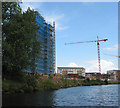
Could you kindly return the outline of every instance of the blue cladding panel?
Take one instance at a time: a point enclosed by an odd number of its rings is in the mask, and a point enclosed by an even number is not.
[[[41,47],[42,45],[41,51],[42,55],[38,60],[36,64],[37,65],[35,71],[35,72],[39,73],[46,74],[54,73],[54,63],[55,63],[54,59],[53,55],[54,56],[52,52],[52,56],[51,58],[50,51],[50,25],[46,23],[45,22],[45,21],[42,16],[41,16],[37,13],[35,13],[36,17],[36,22],[40,27],[40,28],[37,33],[37,40],[40,40],[41,44],[42,42]],[[51,64],[50,60],[52,57],[52,72],[50,72],[50,68],[51,70],[50,66]],[[55,44],[53,44],[52,47],[53,49],[55,46]],[[31,72],[30,68],[28,71],[27,69],[27,72]],[[53,38],[52,41],[53,43]],[[52,34],[53,36],[53,33]]]
[[[38,61],[36,69],[36,72],[39,72],[45,74],[50,74],[50,64],[51,66],[50,58],[51,60],[50,51],[50,25],[46,23],[45,22],[43,18],[37,14],[36,15],[36,19],[37,23],[40,27],[39,31],[38,32],[40,36],[40,38],[39,38],[43,45],[43,52],[42,50],[43,54],[43,58],[40,58]],[[54,71],[55,70],[52,70],[52,74]]]

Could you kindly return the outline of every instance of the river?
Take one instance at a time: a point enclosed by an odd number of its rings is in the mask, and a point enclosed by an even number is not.
[[[37,92],[29,94],[30,93],[23,94],[5,95],[3,95],[3,100],[2,98],[3,106],[118,106],[118,89],[118,85],[116,84],[114,85],[108,85],[90,86],[86,86],[74,87],[62,89],[52,91],[42,92]]]

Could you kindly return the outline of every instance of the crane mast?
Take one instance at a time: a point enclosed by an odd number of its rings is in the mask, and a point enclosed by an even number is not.
[[[100,56],[100,49],[99,44],[100,46],[99,41],[99,37],[97,35],[97,41],[98,39],[97,43],[98,55],[98,59],[99,71],[99,76],[101,79],[101,69]]]
[[[97,42],[97,46],[98,54],[98,61],[99,73],[99,77],[101,80],[101,69],[100,56],[100,47],[99,46],[101,41],[105,41],[104,42],[108,40],[109,39],[105,39],[99,40],[99,37],[97,35],[97,40],[91,41],[85,41],[77,42],[69,43],[65,43],[65,45],[73,44],[86,43],[93,42]]]

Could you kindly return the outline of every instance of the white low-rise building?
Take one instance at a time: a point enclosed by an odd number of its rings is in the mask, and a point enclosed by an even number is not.
[[[70,74],[77,74],[81,76],[85,77],[85,68],[81,67],[57,67],[57,73],[61,73],[59,74],[63,75],[67,74],[65,75]]]

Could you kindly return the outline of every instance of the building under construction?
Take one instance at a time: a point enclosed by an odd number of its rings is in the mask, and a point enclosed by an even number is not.
[[[36,67],[34,71],[35,72],[43,74],[50,74],[55,72],[55,22],[53,22],[53,26],[50,24],[46,23],[46,22],[42,16],[36,11],[35,13],[36,17],[36,22],[40,28],[37,33],[38,36],[37,39],[40,40],[41,44],[41,57],[39,58],[37,64],[36,62]],[[31,70],[28,71],[31,72]]]

